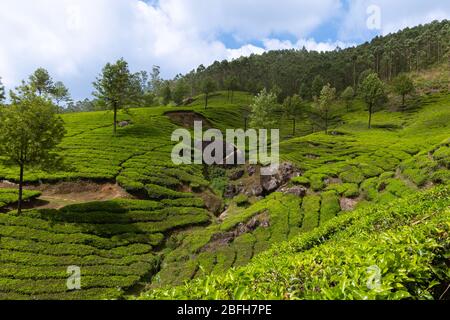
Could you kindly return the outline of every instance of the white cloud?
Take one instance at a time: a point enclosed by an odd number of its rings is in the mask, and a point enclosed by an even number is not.
[[[288,40],[282,41],[278,39],[265,39],[263,42],[266,50],[277,50],[296,49],[300,50],[300,49],[304,48],[309,51],[325,52],[334,50],[338,47],[342,48],[341,49],[353,46],[353,43],[347,43],[340,41],[317,42],[311,38],[309,39],[300,39],[294,43]]]
[[[90,95],[92,82],[104,64],[122,57],[129,61],[133,70],[150,70],[153,64],[161,65],[164,76],[171,77],[178,73],[184,73],[202,64],[207,65],[216,60],[237,58],[242,55],[259,54],[267,50],[296,48],[301,49],[304,45],[308,50],[329,51],[337,46],[344,47],[371,35],[365,28],[366,8],[369,3],[379,4],[382,9],[383,33],[439,18],[449,17],[450,5],[448,1],[413,1],[363,0],[350,2],[347,8],[343,0],[312,1],[308,0],[159,0],[145,1],[137,0],[0,0],[0,75],[6,85],[10,88],[18,84],[38,67],[46,67],[55,79],[64,81],[70,88],[75,98],[83,98]],[[313,32],[319,30],[323,24],[331,21],[340,29],[338,40],[318,41],[311,36]],[[238,48],[228,48],[224,36],[233,37]],[[280,35],[288,35],[291,41],[282,41],[278,39]],[[253,43],[262,43],[260,48]],[[326,31],[332,31],[329,24]]]
[[[308,33],[333,14],[339,7],[339,0],[326,0],[315,3],[304,0],[285,0],[282,5],[269,0],[251,0],[247,1],[233,0],[160,0],[158,4],[135,0],[3,0],[0,3],[0,38],[4,44],[0,47],[0,74],[8,87],[13,87],[38,67],[46,67],[55,78],[65,81],[77,98],[89,95],[91,83],[105,63],[123,56],[135,70],[145,69],[149,71],[154,64],[161,65],[164,76],[171,76],[181,72],[186,72],[200,64],[208,65],[217,59],[233,58],[254,53],[261,53],[264,49],[243,42],[240,49],[228,49],[216,36],[223,33],[233,33],[234,38],[243,40],[263,38],[278,32],[301,35]]]

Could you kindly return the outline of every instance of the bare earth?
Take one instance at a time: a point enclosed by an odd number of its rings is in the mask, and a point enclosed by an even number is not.
[[[43,209],[44,208],[59,209],[65,206],[78,203],[82,203],[96,201],[106,201],[121,198],[133,198],[128,193],[117,184],[109,183],[100,183],[80,181],[78,182],[62,182],[55,184],[43,184],[36,186],[25,186],[25,189],[30,190],[36,190],[42,192],[42,194],[37,200],[30,203],[30,207]],[[17,188],[17,185],[9,182],[0,182],[0,188]]]

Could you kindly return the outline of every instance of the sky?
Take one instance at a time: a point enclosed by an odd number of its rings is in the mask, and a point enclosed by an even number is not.
[[[305,47],[309,50],[326,51],[357,45],[374,37],[435,20],[450,19],[450,1],[435,0],[269,0],[43,0],[0,0],[0,76],[7,89],[12,89],[39,67],[45,67],[56,81],[63,81],[69,88],[74,99],[90,98],[92,91],[92,83],[107,62],[113,62],[122,57],[128,61],[133,72],[144,70],[150,71],[153,65],[160,65],[163,78],[171,78],[180,73],[186,73],[202,64],[206,66],[217,60],[232,59],[273,50]]]

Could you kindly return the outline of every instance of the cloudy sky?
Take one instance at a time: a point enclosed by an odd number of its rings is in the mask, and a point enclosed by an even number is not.
[[[201,64],[207,65],[216,60],[231,59],[268,50],[305,47],[310,50],[325,51],[361,43],[378,34],[386,34],[405,27],[429,22],[435,19],[450,19],[450,1],[434,0],[276,0],[55,0],[0,0],[0,76],[7,88],[12,88],[39,67],[46,67],[55,79],[65,82],[76,99],[90,97],[93,81],[105,63],[124,57],[130,64],[132,71],[150,70],[153,65],[161,66],[163,76],[168,78],[180,73],[185,73]]]

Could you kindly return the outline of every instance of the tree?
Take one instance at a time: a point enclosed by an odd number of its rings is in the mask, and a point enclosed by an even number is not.
[[[315,107],[321,119],[324,124],[325,130],[325,134],[328,134],[329,120],[330,115],[334,102],[336,98],[336,89],[327,84],[323,87],[321,91],[320,96],[315,102]]]
[[[355,93],[352,87],[350,86],[349,86],[342,92],[341,97],[343,101],[344,101],[346,106],[346,107],[348,113],[352,105],[355,94]]]
[[[250,126],[255,129],[267,129],[275,127],[276,123],[276,118],[275,114],[277,110],[277,98],[275,94],[271,92],[267,92],[264,88],[254,99],[252,106],[251,104]]]
[[[233,103],[234,95],[234,91],[237,90],[237,85],[238,81],[236,77],[229,77],[224,80],[224,86],[228,93],[228,102],[229,100],[232,104]]]
[[[169,104],[172,99],[172,91],[169,82],[166,82],[163,87],[162,90],[161,94],[162,96],[162,104],[166,106],[167,105]]]
[[[311,90],[312,97],[319,97],[323,88],[325,84],[325,82],[322,77],[323,76],[317,75],[314,79],[312,83],[312,87]]]
[[[402,97],[402,107],[406,106],[405,105],[405,100],[406,96],[414,92],[415,90],[414,84],[410,77],[409,78],[407,74],[402,74],[398,76],[393,80],[393,87],[395,92]]]
[[[163,82],[160,76],[160,67],[158,66],[153,66],[152,71],[152,72],[150,75],[150,80],[149,85],[150,89],[156,96],[159,95],[159,92],[161,88]]]
[[[301,113],[302,104],[302,100],[300,96],[298,95],[293,95],[295,96],[285,98],[283,105],[283,110],[284,116],[288,119],[293,121],[293,134],[291,135],[295,136],[296,132],[296,121],[299,116]]]
[[[37,92],[40,97],[43,94],[51,94],[53,87],[53,81],[47,70],[43,68],[38,68],[29,78],[29,84],[32,90],[38,91]]]
[[[1,80],[1,76],[0,79],[0,106],[3,103],[6,98],[5,88]]]
[[[181,79],[176,82],[174,91],[173,92],[173,98],[174,102],[178,105],[180,105],[182,104],[184,99],[188,92],[188,88],[184,80],[182,79]]]
[[[67,87],[60,81],[56,82],[51,90],[51,95],[55,101],[57,106],[60,107],[60,103],[63,102],[69,102],[71,99],[69,91]]]
[[[54,155],[50,151],[58,144],[59,144],[65,133],[62,119],[55,114],[56,107],[51,101],[45,98],[32,94],[24,97],[16,104],[0,109],[0,152],[4,156],[11,162],[19,166],[20,171],[19,176],[19,185],[18,212],[20,215],[22,208],[22,199],[24,170],[25,166],[48,166]]]
[[[368,126],[371,130],[372,115],[375,110],[375,108],[385,102],[387,99],[383,82],[381,81],[376,73],[371,73],[362,83],[360,88],[361,94],[367,106],[369,114],[369,124]]]
[[[103,69],[101,74],[93,84],[95,90],[93,94],[96,97],[104,103],[108,109],[112,110],[114,114],[113,131],[115,136],[117,129],[117,113],[121,108],[125,108],[138,102],[138,97],[136,97],[136,86],[135,77],[129,72],[128,64],[124,59],[120,59],[114,64],[108,63]]]
[[[206,78],[203,83],[202,88],[202,90],[205,95],[205,110],[208,106],[209,95],[216,89],[216,85],[214,81],[210,78]]]

